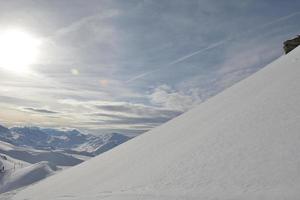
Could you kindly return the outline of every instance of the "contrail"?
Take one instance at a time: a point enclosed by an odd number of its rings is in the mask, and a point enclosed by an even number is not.
[[[225,39],[227,40],[223,40],[210,45],[207,47],[194,52],[190,54],[184,56],[176,60],[171,62],[160,68],[155,69],[138,75],[126,81],[125,83],[129,83],[136,80],[146,76],[155,72],[179,63],[188,59],[189,58],[199,54],[203,53],[207,51],[218,47],[224,44],[230,40],[231,39]]]
[[[226,39],[210,45],[207,47],[203,49],[201,49],[192,53],[182,57],[166,65],[168,66],[165,67],[169,66],[179,63],[195,55],[200,54],[208,50],[210,50],[220,46],[224,44],[230,40],[228,39]]]
[[[300,14],[300,11],[293,13],[286,16],[284,16],[262,25],[250,30],[244,32],[233,37],[223,40],[220,41],[210,45],[208,47],[201,49],[189,54],[182,57],[176,60],[171,62],[160,68],[155,69],[138,75],[126,81],[125,83],[129,83],[144,77],[148,75],[156,72],[171,66],[177,64],[190,58],[196,55],[197,55],[201,54],[207,51],[218,47],[223,45],[228,42],[234,39],[234,38],[238,38],[238,37],[247,33],[247,32],[251,32],[259,29],[264,28],[277,23],[284,21]]]
[[[284,21],[300,14],[300,11],[296,12],[295,12],[286,16],[281,17],[277,19],[275,19],[275,20],[268,23],[262,25],[252,30],[252,31],[255,30],[262,28],[264,28],[271,25]]]

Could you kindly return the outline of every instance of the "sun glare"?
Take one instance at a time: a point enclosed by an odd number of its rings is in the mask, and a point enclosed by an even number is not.
[[[17,30],[6,31],[0,32],[0,68],[16,73],[20,74],[25,73],[29,71],[29,67],[37,61],[38,52],[38,48],[40,44],[40,41],[29,34],[25,32]]]

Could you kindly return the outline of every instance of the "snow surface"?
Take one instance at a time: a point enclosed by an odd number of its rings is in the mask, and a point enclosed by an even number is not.
[[[13,200],[96,200],[100,199],[111,200],[134,200],[141,199],[172,200],[176,199],[193,200],[203,199],[207,200],[226,199],[234,200],[247,199],[280,200],[284,199],[295,200],[300,198],[300,105],[300,47],[289,54],[280,58],[257,73],[205,102],[188,112],[148,132],[88,161],[50,177],[16,194]]]
[[[0,193],[1,193],[15,189],[34,183],[52,174],[56,169],[53,165],[52,167],[48,162],[39,162],[41,163],[36,163],[36,164],[14,170],[13,168],[6,169],[4,172],[0,173]]]
[[[36,154],[42,153],[38,151],[34,152],[28,148],[27,150],[23,147],[15,147],[14,145],[0,141],[0,168],[4,167],[4,171],[0,171],[0,193],[6,192],[12,190],[34,183],[50,175],[52,175],[55,170],[57,170],[56,165],[45,161],[32,164],[30,163],[33,157],[23,156],[27,154],[15,154],[13,153],[27,151]],[[21,156],[21,160],[15,158],[19,157],[17,156]],[[1,198],[2,200],[2,195]]]

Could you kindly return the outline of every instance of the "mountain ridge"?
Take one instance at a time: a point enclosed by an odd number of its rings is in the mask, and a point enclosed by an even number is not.
[[[13,127],[9,129],[5,127],[0,125],[0,140],[10,143],[17,146],[27,146],[35,149],[48,150],[56,150],[71,151],[79,153],[85,153],[92,156],[98,155],[98,154],[104,152],[97,149],[103,148],[102,146],[110,143],[112,148],[132,138],[119,133],[114,133],[106,134],[99,136],[92,135],[88,134],[84,134],[75,129],[64,129],[66,130],[57,129],[34,127]],[[109,148],[106,149],[109,150]]]

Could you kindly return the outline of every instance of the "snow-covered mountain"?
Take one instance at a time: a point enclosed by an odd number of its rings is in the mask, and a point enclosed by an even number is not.
[[[26,186],[41,180],[47,177],[52,174],[53,174],[56,169],[54,165],[53,167],[50,163],[46,162],[41,162],[34,164],[30,165],[20,168],[15,169],[11,168],[0,173],[0,177],[1,181],[0,186],[0,193],[6,192],[12,190],[25,186]]]
[[[289,54],[280,58],[257,73],[219,94],[186,113],[148,132],[88,161],[50,177],[16,194],[12,199],[17,200],[29,199],[34,200],[56,200],[60,199],[77,200],[83,199],[88,200],[104,199],[109,200],[134,200],[140,199],[147,200],[154,199],[158,200],[239,199],[250,199],[279,200],[284,199],[295,200],[300,198],[300,133],[300,47]]]
[[[20,152],[23,153],[19,148],[12,145],[4,142],[0,142],[0,147],[1,151],[0,158],[0,193],[1,193],[16,189],[36,182],[55,173],[56,169],[58,171],[57,164],[63,164],[64,163],[55,162],[52,163],[48,161],[43,161],[39,162],[35,160],[34,164],[24,161],[27,160],[31,160],[25,156],[18,159],[22,154],[19,154]],[[64,164],[71,160],[65,159]],[[32,158],[39,155],[32,155],[31,159]],[[8,155],[11,153],[12,157]],[[34,153],[39,153],[38,151]]]
[[[102,153],[130,139],[129,137],[121,134],[115,133],[98,136],[83,134],[76,130],[68,130],[48,129],[36,127],[14,127],[9,129],[0,125],[0,193],[26,186],[51,175],[58,169],[62,169],[76,165],[94,156]],[[5,171],[1,171],[3,166]]]
[[[28,147],[15,146],[9,143],[4,142],[0,140],[0,193],[19,188],[34,183],[47,177],[53,174],[62,169],[76,165],[90,158],[90,157],[79,156],[70,153],[66,153],[57,151],[39,150]]]
[[[45,161],[49,162],[56,166],[64,166],[64,167],[77,165],[78,164],[84,161],[84,159],[78,158],[77,159],[76,155],[69,154],[59,151],[38,150],[28,147],[21,147],[15,146],[11,144],[3,142],[0,142],[0,154],[12,157],[12,158],[32,164],[40,162]]]
[[[69,152],[71,151],[74,153],[82,154],[92,156],[97,155],[118,145],[132,138],[122,134],[116,133],[107,134],[99,136],[84,134],[81,133],[77,130],[64,130],[54,129],[35,127],[14,127],[9,129],[3,126],[0,126],[0,141],[8,142],[16,146],[23,146],[30,147],[35,149],[50,150],[61,150]]]

